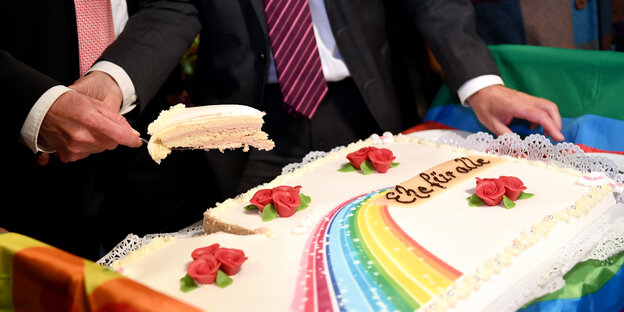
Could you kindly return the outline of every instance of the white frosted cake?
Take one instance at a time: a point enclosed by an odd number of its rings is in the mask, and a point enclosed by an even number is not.
[[[616,203],[612,193],[622,185],[601,175],[591,175],[538,162],[444,146],[400,135],[384,143],[371,139],[355,143],[302,166],[250,191],[207,210],[204,216],[204,237],[158,239],[114,263],[113,267],[129,277],[205,310],[214,311],[243,311],[258,310],[277,311],[300,310],[308,311],[435,310],[479,311],[501,307],[500,300],[532,274],[539,274],[573,240],[608,213]],[[210,283],[187,293],[180,290],[180,279],[187,274],[193,250],[214,244],[242,250],[247,258],[239,272],[231,277],[233,283],[224,289]],[[306,209],[288,210],[297,194],[303,194],[294,203]],[[501,305],[510,311],[519,308],[517,302]]]
[[[245,151],[251,146],[263,150],[270,150],[275,145],[261,129],[263,122],[264,113],[248,106],[231,104],[227,105],[212,105],[193,107],[187,107],[183,104],[178,104],[160,113],[159,117],[148,126],[148,134],[151,135],[148,145],[148,150],[152,158],[158,163],[168,155],[175,148],[204,149],[218,149],[222,151],[226,149],[233,149],[242,147]]]

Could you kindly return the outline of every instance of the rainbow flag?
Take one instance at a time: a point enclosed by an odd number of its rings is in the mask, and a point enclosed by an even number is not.
[[[587,152],[602,152],[624,154],[624,140],[621,136],[624,131],[624,99],[621,94],[624,90],[624,54],[620,52],[567,49],[518,45],[499,45],[490,47],[506,86],[529,94],[547,99],[557,104],[562,117],[562,131],[567,141],[576,144]],[[473,132],[490,132],[482,126],[471,109],[462,106],[445,84],[438,93],[426,115],[424,125],[434,129],[449,128]],[[523,136],[535,133],[543,134],[543,129],[530,129],[528,121],[514,120],[510,126],[513,131]]]
[[[89,311],[107,312],[120,311],[132,312],[137,311],[168,311],[195,312],[199,310],[133,281],[107,268],[20,234],[14,233],[1,233],[0,238],[0,312],[33,312],[66,311],[78,312]]]

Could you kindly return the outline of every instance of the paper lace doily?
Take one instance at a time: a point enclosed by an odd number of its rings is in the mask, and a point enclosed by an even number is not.
[[[577,263],[590,259],[604,260],[624,249],[624,193],[616,194],[617,205],[611,212],[602,217],[580,235],[557,256],[519,283],[504,296],[498,299],[488,310],[494,311],[514,311],[531,300],[560,289],[564,284],[563,275]],[[542,161],[565,168],[570,168],[583,172],[601,171],[615,181],[624,182],[624,173],[619,171],[612,160],[604,157],[589,155],[572,143],[560,143],[553,145],[550,140],[541,135],[531,135],[523,139],[516,134],[506,134],[495,138],[489,134],[480,132],[463,137],[453,133],[441,137],[435,142],[455,147],[459,147],[489,153]],[[129,235],[97,263],[108,266],[117,260],[148,243],[155,237],[192,237],[204,234],[201,220],[192,225],[177,232],[146,235],[142,237],[133,234]],[[313,151],[306,155],[300,163],[293,163],[283,167],[282,174],[288,174],[309,163],[313,162],[346,147],[341,145],[328,152]]]

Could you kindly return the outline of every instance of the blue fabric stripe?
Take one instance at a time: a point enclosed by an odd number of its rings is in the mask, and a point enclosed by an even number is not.
[[[568,118],[562,117],[562,131],[567,142],[582,144],[594,148],[606,151],[624,152],[624,139],[621,137],[624,132],[624,121],[595,115],[586,115],[576,118]],[[471,109],[462,106],[458,104],[447,104],[447,105],[432,107],[425,117],[425,121],[435,121],[454,128],[460,130],[472,132],[489,132],[488,129],[481,125],[476,116]],[[514,120],[510,126],[511,130],[522,136],[538,133],[543,134],[543,128],[531,130],[527,121]]]

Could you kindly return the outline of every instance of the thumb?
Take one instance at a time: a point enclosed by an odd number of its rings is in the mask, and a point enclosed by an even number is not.
[[[140,138],[140,133],[132,127],[122,115],[115,111],[111,108],[105,105],[100,105],[99,110],[105,118],[111,122],[111,127],[104,133],[109,133],[111,138],[112,138],[120,144],[125,145],[131,147],[138,147],[142,145],[142,142]],[[104,124],[103,127],[107,127]]]

